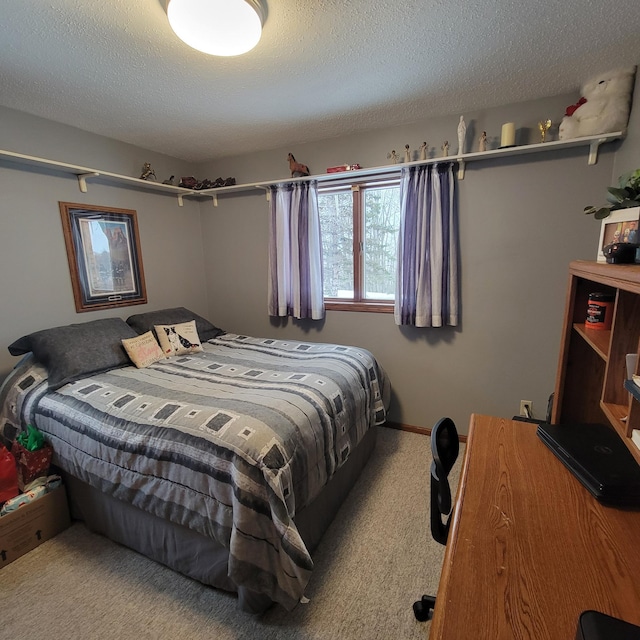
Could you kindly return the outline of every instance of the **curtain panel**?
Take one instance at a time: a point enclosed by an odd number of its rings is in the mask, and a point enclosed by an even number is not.
[[[457,326],[459,305],[458,274],[459,267],[457,209],[455,184],[452,161],[434,164],[403,168],[401,180],[401,217],[398,246],[397,286],[394,312],[396,324],[420,327],[441,327],[445,325]]]
[[[268,297],[268,311],[270,316],[289,316],[300,318],[322,319],[325,313],[323,293],[321,236],[316,180],[294,183],[287,183],[270,186],[269,278]]]

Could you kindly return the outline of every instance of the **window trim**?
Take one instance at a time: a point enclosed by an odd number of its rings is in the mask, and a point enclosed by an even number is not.
[[[368,299],[363,297],[364,273],[364,243],[363,198],[362,191],[367,188],[374,188],[384,186],[401,186],[401,177],[394,175],[381,175],[371,180],[363,181],[357,181],[346,179],[333,182],[325,187],[318,186],[319,193],[350,188],[352,194],[353,228],[353,242],[352,253],[354,261],[353,267],[354,275],[354,299],[324,297],[325,310],[334,311],[370,312],[381,313],[395,313],[395,300]],[[354,192],[361,194],[357,197],[354,196]]]
[[[324,298],[325,310],[334,311],[371,312],[384,313],[394,313],[395,307],[395,301],[376,301],[372,300],[364,301],[360,301],[332,298]]]

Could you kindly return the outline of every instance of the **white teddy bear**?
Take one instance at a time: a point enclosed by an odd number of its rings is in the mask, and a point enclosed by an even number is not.
[[[600,74],[589,81],[582,87],[582,97],[576,105],[569,106],[559,128],[559,136],[560,140],[625,130],[627,126],[629,117],[631,98],[635,75],[635,67]]]

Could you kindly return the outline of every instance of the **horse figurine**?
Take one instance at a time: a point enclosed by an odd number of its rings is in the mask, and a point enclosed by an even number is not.
[[[298,177],[309,176],[310,172],[309,167],[305,165],[296,161],[294,155],[290,153],[288,155],[289,167],[291,171],[291,177]]]

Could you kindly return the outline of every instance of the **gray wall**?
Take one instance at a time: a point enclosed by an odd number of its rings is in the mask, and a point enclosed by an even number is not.
[[[0,380],[18,360],[9,355],[5,347],[24,334],[49,327],[113,316],[126,317],[141,310],[183,305],[203,314],[207,313],[206,288],[198,202],[185,200],[185,207],[179,207],[175,198],[143,191],[89,182],[88,193],[81,193],[75,178],[47,172],[28,170],[16,164],[0,162],[0,301]],[[149,304],[106,311],[76,313],[74,303],[58,204],[59,200],[136,210]],[[0,136],[2,149],[138,177],[144,160],[150,160],[160,176],[169,171],[177,175],[193,169],[179,161],[85,132],[7,109],[0,109]]]
[[[611,184],[613,185],[617,184],[618,177],[627,172],[640,168],[640,84],[636,78],[636,86],[634,92],[636,98],[635,103],[631,110],[628,130],[624,144],[616,155],[615,159]]]
[[[2,310],[0,314],[0,343],[5,345],[32,330],[113,315],[124,317],[143,310],[184,304],[227,330],[255,335],[357,344],[372,350],[389,374],[394,390],[391,420],[426,427],[443,415],[452,415],[464,432],[471,412],[509,416],[517,413],[520,399],[533,400],[535,414],[544,416],[548,394],[553,390],[569,260],[594,259],[600,225],[582,214],[583,206],[601,201],[614,171],[614,159],[620,143],[603,145],[597,166],[588,167],[586,148],[468,164],[465,180],[459,183],[461,251],[462,322],[459,328],[431,329],[398,328],[389,314],[330,312],[322,323],[271,320],[266,313],[268,206],[262,191],[220,196],[218,208],[191,200],[181,209],[173,197],[90,182],[88,194],[80,194],[75,179],[0,162],[0,254]],[[424,139],[438,149],[446,137],[455,153],[458,114],[399,127],[224,160],[199,167],[75,129],[6,109],[0,111],[1,148],[134,176],[138,176],[143,161],[151,161],[159,177],[192,174],[200,178],[236,177],[238,183],[287,178],[286,154],[290,150],[316,174],[335,164],[359,162],[364,166],[386,164],[389,150],[402,151],[407,142],[415,150]],[[67,201],[135,209],[138,214],[149,304],[109,312],[75,313],[57,201]],[[519,128],[519,143],[537,140],[536,121],[548,117],[556,119],[576,98],[572,95],[465,115],[470,140],[467,151],[474,150],[483,129],[497,146],[502,122],[515,121]],[[17,361],[0,348],[0,376]]]
[[[412,329],[396,327],[392,315],[330,311],[323,322],[272,321],[266,316],[268,208],[263,191],[221,198],[218,209],[202,210],[207,272],[232,276],[207,279],[211,319],[226,329],[248,334],[356,344],[372,350],[390,376],[394,391],[390,420],[410,425],[430,426],[441,416],[450,415],[465,432],[471,412],[510,416],[518,413],[520,399],[533,400],[535,415],[544,417],[554,384],[570,259],[595,259],[600,224],[581,213],[585,205],[602,201],[611,178],[616,142],[602,146],[597,166],[587,166],[587,147],[468,164],[465,179],[459,183],[461,258],[462,324],[456,329]],[[335,164],[360,162],[364,167],[389,163],[385,155],[393,148],[400,152],[408,142],[415,150],[423,140],[438,148],[447,137],[454,152],[459,113],[449,117],[369,133],[234,158],[206,165],[205,175],[237,176],[239,182],[287,178],[286,152],[290,151],[316,174]],[[538,142],[537,121],[550,116],[557,123],[566,106],[578,99],[573,94],[532,103],[508,106],[489,112],[464,114],[473,141],[466,150],[477,150],[477,138],[483,129],[497,147],[502,122],[516,121],[520,142]]]

